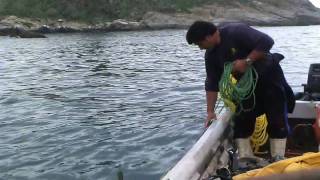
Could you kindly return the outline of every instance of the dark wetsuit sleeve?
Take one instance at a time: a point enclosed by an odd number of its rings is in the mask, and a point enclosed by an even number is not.
[[[209,59],[209,57],[210,56],[206,55],[205,60],[206,72],[205,89],[207,91],[213,91],[218,92],[219,90],[219,83],[220,77],[218,75],[220,74],[217,68],[216,69],[213,63],[214,62],[213,59]]]
[[[240,24],[236,26],[235,25],[232,35],[235,40],[236,45],[239,47],[245,48],[250,51],[255,50],[265,52],[269,52],[269,51],[272,47],[274,43],[273,39],[269,36],[268,35],[253,28],[245,24]]]

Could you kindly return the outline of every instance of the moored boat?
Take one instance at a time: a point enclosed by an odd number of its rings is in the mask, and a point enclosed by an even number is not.
[[[232,130],[231,126],[232,112],[225,107],[222,112],[201,137],[179,162],[162,177],[161,180],[212,180],[216,178],[225,179],[232,179],[232,176],[240,172],[237,160],[237,153],[233,145],[232,138]],[[304,92],[298,93],[296,95],[296,105],[293,113],[289,114],[288,120],[291,131],[287,142],[286,157],[290,157],[299,156],[306,152],[319,152],[319,136],[317,140],[317,131],[320,136],[320,122],[316,123],[316,118],[320,119],[320,112],[318,118],[316,115],[316,110],[315,106],[320,103],[320,64],[312,64],[310,67],[308,77],[308,82],[304,85]]]

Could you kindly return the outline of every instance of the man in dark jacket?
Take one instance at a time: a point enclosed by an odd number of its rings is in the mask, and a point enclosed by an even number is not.
[[[267,35],[245,24],[239,23],[230,23],[218,26],[218,27],[209,22],[197,21],[189,27],[186,37],[188,43],[198,45],[200,49],[206,49],[205,58],[206,73],[207,75],[205,83],[207,106],[207,116],[205,126],[208,126],[211,120],[217,118],[214,109],[219,89],[218,85],[226,62],[233,62],[233,73],[236,77],[240,77],[246,70],[250,66],[254,66],[258,73],[258,80],[255,92],[256,104],[254,108],[248,111],[242,112],[234,118],[235,125],[234,128],[234,136],[239,152],[240,158],[253,156],[249,138],[254,131],[256,117],[265,113],[269,124],[267,130],[270,138],[271,156],[274,158],[283,158],[285,153],[286,139],[289,129],[287,121],[287,113],[293,111],[295,102],[292,90],[286,81],[279,63],[283,56],[279,54],[272,54],[269,52],[274,43],[273,39]],[[252,106],[254,96],[242,103],[246,107]]]

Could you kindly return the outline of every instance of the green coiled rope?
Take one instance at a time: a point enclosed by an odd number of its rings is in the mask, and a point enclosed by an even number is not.
[[[220,94],[221,98],[226,102],[231,102],[236,106],[238,106],[236,114],[237,113],[238,114],[243,111],[248,111],[252,110],[255,106],[256,102],[255,101],[255,95],[254,91],[255,91],[258,80],[258,74],[254,67],[252,66],[248,66],[247,69],[240,79],[237,82],[233,81],[232,72],[233,67],[233,63],[229,62],[224,64],[224,71],[221,78],[219,82],[219,86]],[[253,104],[251,108],[249,108],[245,109],[243,105],[243,101],[249,99],[252,95],[253,97]],[[227,105],[228,107],[228,103],[224,103]],[[233,111],[236,111],[235,107]]]

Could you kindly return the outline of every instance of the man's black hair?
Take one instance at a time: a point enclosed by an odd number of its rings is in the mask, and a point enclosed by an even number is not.
[[[186,39],[189,44],[197,43],[203,40],[209,35],[211,35],[215,33],[217,29],[217,28],[213,23],[204,21],[195,21],[189,28],[187,33],[186,35]]]

